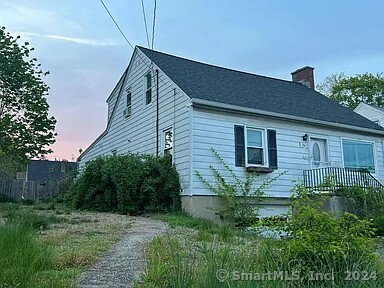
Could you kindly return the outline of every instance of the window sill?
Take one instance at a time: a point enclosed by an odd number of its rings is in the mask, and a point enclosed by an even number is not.
[[[149,107],[152,107],[152,104],[153,102],[148,103],[150,104],[145,104],[144,102],[144,106],[143,111],[145,111],[151,108]]]
[[[252,166],[248,166],[247,168],[246,166],[246,171],[249,172],[267,173],[271,173],[275,170],[274,168],[266,167],[260,167]]]

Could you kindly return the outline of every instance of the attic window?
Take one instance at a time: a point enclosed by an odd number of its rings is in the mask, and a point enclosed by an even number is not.
[[[145,80],[145,104],[147,105],[151,104],[152,100],[152,81],[151,72],[149,72],[144,76]]]
[[[123,112],[123,114],[125,118],[129,118],[131,115],[131,108],[132,94],[130,90],[128,88],[127,92],[126,101],[126,107]]]

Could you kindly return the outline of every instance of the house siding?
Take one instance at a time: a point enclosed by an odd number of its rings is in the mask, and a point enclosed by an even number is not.
[[[156,72],[154,72],[158,67],[153,64],[152,99],[152,103],[146,106],[144,101],[144,76],[149,70],[151,63],[149,59],[136,48],[128,70],[128,74],[123,84],[122,95],[118,95],[110,97],[110,102],[113,99],[118,100],[116,108],[111,113],[109,126],[105,135],[96,142],[93,145],[86,153],[82,155],[80,163],[80,169],[83,169],[85,164],[89,161],[101,156],[111,155],[113,149],[117,149],[117,154],[138,153],[156,154]],[[182,193],[188,193],[189,183],[189,107],[190,99],[159,69],[159,155],[163,154],[162,146],[163,142],[163,130],[173,126],[174,136],[174,145],[173,149],[174,157],[174,162],[180,175],[182,189]],[[123,116],[123,112],[126,106],[126,91],[129,88],[132,94],[131,109],[132,113],[131,117],[127,119]],[[117,94],[121,89],[114,89]]]
[[[384,112],[369,105],[364,103],[361,103],[354,111],[364,117],[374,122],[377,121],[379,121],[379,123],[377,123],[383,127],[384,127]]]
[[[193,171],[199,171],[209,182],[213,183],[212,172],[208,166],[212,165],[225,175],[225,170],[220,165],[211,152],[211,148],[215,149],[229,166],[240,176],[242,175],[242,167],[235,167],[234,125],[245,125],[260,128],[274,129],[277,133],[278,170],[268,174],[260,174],[260,178],[272,177],[284,172],[285,174],[279,177],[266,192],[271,196],[285,198],[290,196],[290,192],[295,180],[302,181],[302,171],[311,168],[307,150],[301,146],[302,138],[305,133],[314,138],[318,137],[327,139],[329,160],[332,167],[343,167],[342,148],[342,138],[371,141],[375,142],[376,166],[376,172],[375,176],[379,181],[384,181],[383,147],[381,138],[367,135],[329,128],[320,127],[308,124],[268,118],[261,116],[249,116],[242,114],[219,112],[207,109],[194,107],[193,114]],[[192,189],[194,195],[213,195],[193,172]]]

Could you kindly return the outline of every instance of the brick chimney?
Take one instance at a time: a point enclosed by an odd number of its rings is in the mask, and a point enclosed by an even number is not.
[[[313,73],[314,68],[312,67],[306,66],[304,67],[299,69],[291,73],[293,82],[300,83],[308,87],[309,88],[314,89],[314,71]]]

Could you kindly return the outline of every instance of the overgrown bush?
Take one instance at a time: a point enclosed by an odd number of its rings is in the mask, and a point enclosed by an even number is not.
[[[283,224],[276,224],[287,233],[289,237],[285,238],[280,242],[281,256],[285,263],[285,269],[299,271],[306,275],[310,275],[310,271],[322,272],[333,271],[338,280],[346,279],[346,271],[367,271],[370,273],[377,273],[377,260],[374,254],[374,243],[371,237],[375,234],[370,221],[360,219],[353,214],[346,212],[336,214],[324,211],[324,203],[327,195],[320,194],[313,191],[309,191],[302,185],[296,185],[293,190],[292,201],[292,213],[288,222]]]
[[[222,208],[217,209],[216,212],[220,217],[223,220],[230,223],[234,222],[235,226],[244,227],[252,225],[256,223],[259,217],[259,211],[260,205],[266,195],[265,191],[281,174],[275,177],[265,178],[266,179],[258,178],[257,174],[247,172],[244,167],[243,173],[243,177],[238,176],[229,166],[215,149],[211,148],[211,150],[218,162],[225,170],[225,175],[221,174],[213,165],[208,166],[212,172],[215,184],[211,184],[200,172],[196,170],[195,173],[200,180],[210,191],[219,196],[222,204]]]
[[[181,202],[179,193],[180,189],[179,177],[175,167],[172,166],[168,157],[156,157],[148,155],[143,155],[131,154],[129,155],[123,155],[107,157],[101,157],[88,163],[85,169],[71,189],[66,198],[66,202],[78,209],[83,209],[101,211],[107,211],[132,214],[152,212],[181,211]]]
[[[346,198],[346,207],[348,211],[355,214],[360,218],[368,220],[372,220],[373,227],[376,229],[376,235],[384,236],[384,190],[382,189],[371,187],[372,188],[352,187],[347,187],[337,191],[335,194]]]

